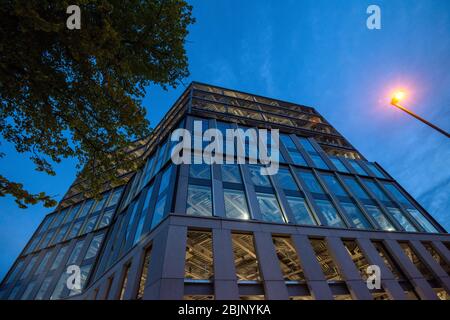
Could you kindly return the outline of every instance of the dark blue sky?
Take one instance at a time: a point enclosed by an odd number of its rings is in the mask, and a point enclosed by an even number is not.
[[[192,1],[197,22],[192,28],[187,46],[191,76],[185,83],[195,80],[313,106],[371,161],[377,161],[435,216],[440,223],[450,231],[450,141],[403,113],[389,106],[389,93],[400,86],[410,92],[404,104],[450,132],[450,0],[412,1],[302,0],[280,1],[245,0],[211,1]],[[11,198],[0,198],[0,279],[4,275],[48,210],[38,206],[24,210],[18,209]],[[60,199],[75,178],[75,163],[70,159],[57,166],[57,176],[49,177],[33,170],[33,166],[26,156],[16,154],[8,144],[2,144],[2,150],[8,154],[0,163],[1,172],[11,179],[22,182],[34,192],[44,191]],[[184,89],[182,85],[176,90],[164,91],[157,87],[149,87],[145,103],[153,126],[157,123]],[[380,5],[382,15],[382,30],[368,30],[366,26],[366,8],[371,4]]]

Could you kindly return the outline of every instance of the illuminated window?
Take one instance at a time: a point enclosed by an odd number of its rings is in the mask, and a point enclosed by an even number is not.
[[[279,260],[282,273],[285,281],[304,281],[305,279],[302,268],[299,262],[297,254],[291,239],[287,237],[273,237],[273,241],[275,246],[277,256]]]
[[[213,276],[213,260],[212,237],[210,232],[198,231],[192,231],[188,231],[187,240],[185,262],[185,278],[192,280],[210,280]]]
[[[149,248],[145,251],[144,255],[144,259],[140,277],[138,290],[136,298],[138,299],[142,299],[143,297],[146,283],[148,274],[148,270],[150,262],[151,254],[151,248]]]
[[[450,265],[446,263],[442,256],[437,252],[431,242],[422,242],[423,245],[431,255],[435,261],[439,264],[448,275],[450,275]]]
[[[322,270],[325,277],[328,281],[338,281],[343,280],[342,276],[340,275],[339,271],[332,258],[327,247],[325,240],[319,239],[310,239],[311,244],[314,251],[316,255],[316,258]]]
[[[236,272],[239,281],[259,281],[261,280],[259,272],[258,262],[257,257],[254,246],[253,237],[252,235],[244,234],[232,234],[232,245],[234,256],[234,260]]]
[[[433,279],[434,277],[433,275],[428,268],[420,259],[413,250],[408,243],[404,242],[399,242],[400,245],[404,252],[411,261],[416,267],[423,276],[427,279]]]
[[[183,298],[183,300],[214,300],[214,296],[212,295],[185,295]]]
[[[386,265],[392,273],[396,279],[400,280],[404,280],[406,278],[405,277],[401,270],[394,261],[390,255],[387,251],[382,243],[378,241],[374,241],[373,244]]]
[[[358,270],[359,270],[361,276],[363,280],[367,280],[368,275],[367,272],[367,268],[370,264],[367,261],[364,255],[358,245],[357,245],[356,241],[350,240],[344,240],[343,243]]]
[[[128,282],[128,277],[131,266],[132,265],[128,264],[125,266],[124,273],[121,288],[119,296],[119,300],[123,300],[126,289]]]

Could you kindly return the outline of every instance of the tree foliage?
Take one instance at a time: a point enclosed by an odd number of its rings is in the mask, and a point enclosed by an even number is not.
[[[49,0],[3,0],[0,9],[0,134],[4,140],[14,145],[18,153],[26,153],[34,163],[37,170],[54,176],[53,165],[68,157],[77,157],[80,178],[85,179],[93,195],[97,195],[105,181],[118,182],[115,170],[104,170],[112,167],[124,170],[134,169],[138,163],[122,151],[131,141],[149,135],[149,124],[146,118],[146,110],[142,103],[146,86],[153,84],[176,87],[182,79],[188,76],[188,64],[184,46],[190,24],[194,23],[192,8],[183,0],[101,0],[95,1],[81,0],[76,3],[81,9],[81,30],[69,30],[66,26],[67,15],[66,8],[73,2]],[[31,194],[24,189],[22,184],[8,180],[5,175],[0,175],[0,196],[12,195],[21,207],[41,201],[46,207],[55,205],[54,200],[43,193]]]

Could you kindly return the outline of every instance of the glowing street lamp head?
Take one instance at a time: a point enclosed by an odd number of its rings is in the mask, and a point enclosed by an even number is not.
[[[399,91],[395,92],[392,98],[391,104],[395,104],[399,102],[404,99],[406,94],[405,93],[404,91]]]

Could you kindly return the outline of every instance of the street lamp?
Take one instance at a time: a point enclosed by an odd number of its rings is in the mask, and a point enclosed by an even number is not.
[[[444,130],[431,123],[399,104],[400,101],[404,99],[405,95],[406,94],[402,91],[397,91],[393,96],[391,102],[392,105],[400,109],[405,112],[424,123],[439,132],[446,136],[448,138],[450,138],[450,134]]]

